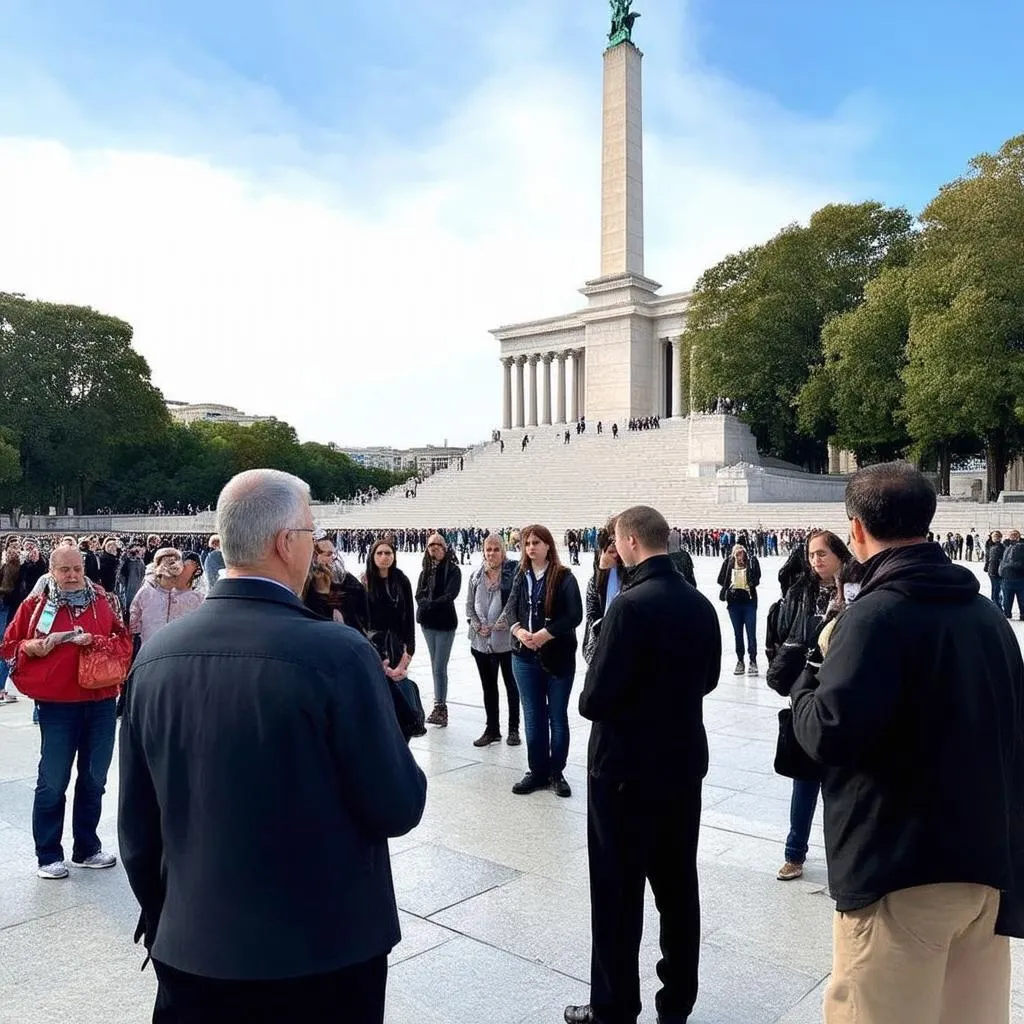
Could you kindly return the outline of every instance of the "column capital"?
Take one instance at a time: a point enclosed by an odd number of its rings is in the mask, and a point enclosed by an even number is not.
[[[511,368],[515,361],[514,357],[510,356],[502,357],[501,356],[500,361],[501,365],[507,369]]]
[[[528,362],[532,365],[536,365],[540,360],[542,356],[538,353],[532,353],[527,358]]]
[[[570,350],[562,350],[555,353],[554,354],[559,363],[564,364],[570,354]]]
[[[517,366],[523,366],[526,364],[528,356],[524,355],[518,355],[520,356],[514,357],[514,361]]]
[[[541,354],[541,358],[542,362],[546,365],[550,365],[554,359],[556,354],[556,353],[549,351]]]

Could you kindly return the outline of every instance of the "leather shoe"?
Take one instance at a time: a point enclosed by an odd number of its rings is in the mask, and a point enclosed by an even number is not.
[[[593,1007],[589,1005],[570,1005],[565,1008],[564,1017],[566,1024],[598,1024],[597,1019],[594,1014]]]
[[[554,792],[558,797],[567,798],[571,797],[572,793],[570,786],[561,773],[553,779],[552,786]]]
[[[518,795],[526,795],[547,788],[549,784],[548,779],[543,779],[535,775],[531,772],[527,772],[519,782],[513,785],[512,790],[513,794]]]
[[[483,735],[473,742],[474,747],[482,748],[501,741],[501,734],[495,734],[485,731]]]

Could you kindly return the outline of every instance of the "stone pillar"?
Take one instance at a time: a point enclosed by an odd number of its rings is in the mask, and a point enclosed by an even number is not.
[[[510,357],[506,357],[500,360],[503,368],[503,406],[502,429],[506,430],[511,428],[512,424],[512,374],[511,370],[513,361]]]
[[[562,424],[566,423],[566,361],[568,353],[560,350],[556,355],[557,363],[556,416],[556,423]]]
[[[577,422],[579,419],[579,389],[578,385],[580,373],[580,367],[579,354],[578,350],[573,350],[569,353],[572,358],[572,371],[570,381],[570,385],[571,417],[569,422]]]
[[[525,356],[520,356],[515,359],[516,373],[516,394],[515,427],[521,428],[525,425],[524,400],[524,372]]]
[[[537,365],[540,355],[534,354],[528,357],[529,372],[528,376],[529,386],[528,418],[527,425],[535,428],[538,424],[538,399],[537,376]]]
[[[602,242],[601,277],[611,277],[629,274],[642,276],[644,272],[642,93],[641,52],[628,40],[606,50],[604,56],[603,144],[602,159]]]
[[[551,386],[551,363],[554,356],[552,352],[542,354],[542,372],[541,385],[542,405],[541,424],[546,425],[552,425]]]
[[[671,404],[670,417],[678,417],[682,415],[681,375],[682,363],[682,338],[677,338],[671,341],[672,358],[671,363],[672,376],[671,387]]]
[[[580,349],[577,353],[577,372],[578,406],[579,414],[581,418],[586,418],[586,349]]]

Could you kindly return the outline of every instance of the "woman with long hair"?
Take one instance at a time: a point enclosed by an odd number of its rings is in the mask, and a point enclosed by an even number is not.
[[[783,641],[767,672],[767,683],[780,694],[787,697],[801,674],[825,624],[831,620],[843,605],[841,574],[851,562],[852,556],[845,543],[831,531],[817,530],[810,533],[805,546],[807,570],[788,589],[779,612],[779,635]],[[801,877],[808,849],[810,831],[820,791],[820,781],[816,779],[793,779],[789,831],[785,846],[785,862],[776,877],[785,882]]]
[[[366,589],[355,576],[347,572],[331,538],[325,535],[315,540],[313,562],[302,596],[307,607],[323,617],[349,625],[365,635],[368,629],[368,607]]]
[[[416,620],[420,625],[430,656],[434,693],[434,707],[426,722],[442,727],[448,726],[447,692],[448,688],[448,665],[458,624],[455,602],[461,589],[462,575],[454,554],[441,534],[433,532],[428,539],[416,591]]]
[[[484,734],[473,743],[477,748],[501,741],[498,676],[502,676],[508,700],[508,722],[507,745],[520,746],[520,706],[519,693],[513,672],[509,625],[503,614],[505,605],[510,597],[516,574],[516,563],[507,558],[505,543],[499,535],[489,532],[483,543],[483,565],[469,578],[466,608],[471,650],[481,681],[486,719]]]
[[[720,600],[726,602],[729,616],[733,627],[737,662],[733,675],[744,675],[744,655],[749,656],[749,666],[746,671],[751,676],[758,676],[756,623],[757,607],[757,590],[761,576],[760,565],[756,556],[751,556],[744,545],[737,543],[723,563],[718,578],[720,588]],[[747,643],[744,651],[744,633]]]
[[[129,612],[129,631],[134,636],[138,636],[142,646],[167,624],[193,611],[202,604],[204,596],[201,592],[191,589],[178,589],[178,578],[186,571],[181,552],[177,548],[160,548],[155,554],[152,563],[152,570],[133,600]]]
[[[594,558],[594,571],[586,590],[585,604],[586,614],[583,647],[583,659],[589,664],[600,634],[601,622],[608,609],[621,589],[624,577],[624,568],[615,546],[614,518],[598,532]]]
[[[571,789],[563,774],[569,751],[568,703],[575,675],[576,631],[584,616],[579,588],[571,571],[562,564],[550,530],[536,524],[525,527],[520,534],[523,552],[519,570],[504,615],[512,623],[513,669],[522,702],[528,752],[529,772],[512,788],[514,793],[521,796],[551,786],[558,797],[571,797]]]
[[[363,583],[366,588],[368,604],[368,637],[382,659],[385,673],[390,680],[397,682],[406,677],[409,664],[415,651],[415,621],[413,597],[409,579],[396,565],[395,548],[391,541],[381,538],[373,543],[369,550]]]

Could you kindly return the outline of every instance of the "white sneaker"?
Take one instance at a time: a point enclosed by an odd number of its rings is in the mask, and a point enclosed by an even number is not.
[[[91,869],[106,869],[114,867],[117,863],[117,859],[114,855],[101,851],[83,860],[79,861],[72,860],[72,864],[77,867]]]
[[[46,865],[40,866],[37,871],[37,876],[42,879],[47,879],[54,880],[67,878],[69,874],[68,867],[64,861],[58,861]]]

